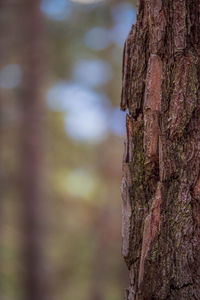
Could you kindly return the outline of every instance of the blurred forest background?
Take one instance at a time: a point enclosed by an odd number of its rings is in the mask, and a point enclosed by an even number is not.
[[[124,41],[136,17],[135,2],[114,0],[109,1],[81,0],[38,0],[41,16],[34,15],[34,1],[18,0],[2,0],[0,4],[0,85],[0,161],[1,165],[0,176],[1,193],[0,212],[0,300],[19,300],[24,299],[27,268],[34,267],[35,251],[42,253],[43,257],[37,268],[44,266],[38,273],[43,272],[49,293],[48,299],[57,300],[123,300],[123,291],[126,284],[126,268],[121,255],[121,201],[120,196],[121,164],[123,152],[123,143],[125,132],[125,114],[119,110],[121,87],[122,54]],[[32,259],[26,259],[27,244],[33,248]],[[34,186],[33,181],[42,187],[42,197]],[[35,226],[33,235],[31,229],[36,219],[40,226]],[[36,237],[31,239],[35,233]]]

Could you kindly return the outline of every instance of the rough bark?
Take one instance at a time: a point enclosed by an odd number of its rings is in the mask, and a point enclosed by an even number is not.
[[[24,279],[25,300],[41,300],[50,299],[47,295],[46,274],[44,264],[44,216],[43,201],[44,203],[43,187],[44,183],[43,176],[44,157],[43,152],[44,105],[42,94],[43,70],[43,50],[42,19],[39,0],[31,0],[29,1],[22,1],[21,12],[22,31],[22,36],[24,48],[22,49],[23,57],[23,64],[24,70],[21,97],[21,116],[22,120],[21,129],[21,162],[20,169],[22,209],[23,210],[22,219],[23,226],[22,230],[23,236],[23,254]]]
[[[121,188],[123,204],[123,226],[122,230],[123,242],[122,252],[130,272],[130,285],[126,291],[125,300],[177,300],[200,299],[200,167],[200,45],[200,0],[171,0],[167,1],[157,0],[140,0],[139,3],[136,23],[132,28],[124,46],[123,82],[121,106],[122,111],[128,109],[126,129],[127,133],[123,163],[123,175]]]

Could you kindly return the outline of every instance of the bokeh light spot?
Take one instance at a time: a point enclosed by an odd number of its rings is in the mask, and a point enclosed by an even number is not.
[[[94,50],[102,50],[107,48],[110,44],[110,40],[109,31],[106,29],[102,27],[95,27],[86,32],[86,33],[84,37],[84,42],[86,46]]]
[[[113,133],[119,136],[123,136],[125,135],[126,123],[126,113],[122,111],[121,111],[119,107],[116,108],[115,107],[111,113],[110,122],[110,127]]]
[[[81,60],[75,63],[74,72],[74,79],[79,82],[81,82],[87,85],[95,87],[104,85],[105,84],[112,78],[113,74],[112,69],[109,63],[105,61],[98,59],[94,60]]]
[[[0,70],[0,85],[2,88],[11,89],[16,87],[21,83],[22,77],[22,72],[20,66],[16,64],[11,64],[7,65]]]
[[[114,21],[114,25],[110,31],[110,39],[116,44],[121,47],[122,47],[129,32],[133,23],[135,23],[136,19],[136,11],[132,4],[126,2],[124,3],[120,3],[116,5],[111,9],[111,13]]]
[[[85,170],[81,169],[77,169],[72,171],[67,175],[66,184],[67,192],[72,196],[89,200],[93,193],[96,187],[96,182],[94,176],[93,176],[88,172]]]
[[[42,0],[41,5],[41,10],[49,17],[56,20],[62,20],[66,18],[67,18],[71,11],[71,8],[68,1],[66,0]]]
[[[110,103],[106,96],[100,93],[96,93],[88,88],[78,84],[72,83],[59,83],[52,88],[48,93],[47,98],[47,102],[49,106],[52,110],[61,111],[66,111],[66,116],[65,121],[66,129],[68,133],[73,139],[83,141],[95,143],[98,142],[107,137],[108,125],[107,117],[110,107]]]
[[[71,113],[66,116],[65,122],[67,131],[70,136],[75,139],[78,140],[86,141],[94,143],[101,141],[107,137],[107,125],[108,127],[107,121],[103,112],[94,107],[92,109],[92,107],[89,109],[85,109],[82,111],[78,111],[75,113]]]

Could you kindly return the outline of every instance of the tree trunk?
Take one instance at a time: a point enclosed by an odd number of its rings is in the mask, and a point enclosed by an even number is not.
[[[200,149],[200,92],[199,88],[200,76],[200,1],[172,0],[167,1],[157,0],[140,0],[138,8],[137,21],[133,26],[125,44],[124,52],[123,83],[121,106],[122,111],[128,109],[126,129],[127,133],[123,163],[122,195],[123,205],[123,226],[122,230],[123,242],[123,254],[130,272],[130,285],[126,292],[125,300],[186,300],[200,299]]]
[[[23,213],[22,217],[23,227],[23,246],[24,254],[23,258],[25,274],[25,300],[48,300],[46,288],[46,278],[43,255],[44,239],[44,230],[43,187],[44,183],[43,178],[43,142],[44,110],[42,91],[43,74],[42,19],[40,9],[40,0],[23,1],[21,8],[22,27],[22,37],[24,48],[22,48],[24,69],[21,98],[22,107],[21,110],[22,119],[21,134],[21,167],[20,171],[22,207]]]

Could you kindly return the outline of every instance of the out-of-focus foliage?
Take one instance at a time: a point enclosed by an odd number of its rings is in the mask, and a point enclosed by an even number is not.
[[[104,300],[121,300],[126,278],[124,263],[121,257],[121,212],[120,195],[121,165],[125,124],[125,114],[119,111],[121,83],[121,71],[123,44],[132,24],[135,20],[135,10],[134,1],[41,0],[41,8],[45,22],[44,48],[45,72],[46,80],[43,89],[43,96],[46,103],[45,152],[45,198],[47,222],[46,238],[44,251],[46,256],[48,276],[52,299],[57,300]],[[19,133],[20,111],[20,86],[23,82],[23,54],[26,47],[21,41],[19,18],[23,11],[19,3],[8,0],[8,4],[2,7],[0,14],[1,42],[0,83],[0,95],[1,99],[0,112],[1,120],[0,129],[1,135],[0,159],[2,166],[0,177],[1,190],[0,223],[1,249],[0,259],[2,263],[0,278],[1,291],[0,298],[4,300],[19,300],[23,292],[21,277],[23,272],[20,245],[20,200],[18,195]]]

